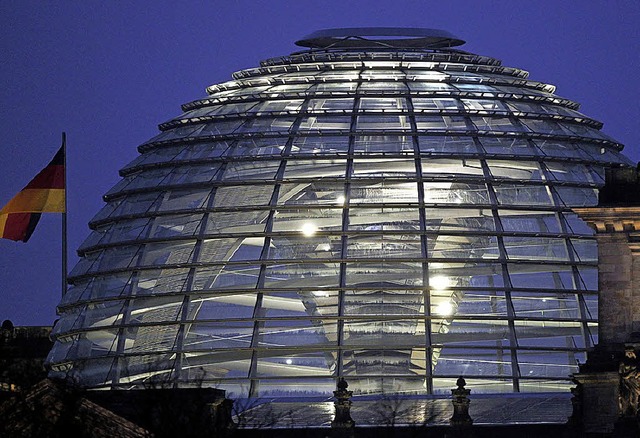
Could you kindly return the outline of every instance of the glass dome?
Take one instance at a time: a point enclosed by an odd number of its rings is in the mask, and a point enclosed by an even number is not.
[[[407,32],[404,40],[388,30],[356,34],[356,30],[313,34],[300,42],[310,48],[236,73],[231,81],[207,87],[208,97],[183,105],[181,115],[159,126],[161,133],[139,147],[140,155],[121,170],[122,180],[103,197],[107,205],[90,221],[91,234],[78,250],[81,258],[69,276],[70,286],[59,307],[60,318],[54,329],[55,344],[48,358],[52,377],[70,377],[89,388],[131,388],[160,383],[181,386],[214,386],[248,396],[329,394],[343,376],[356,394],[381,393],[436,394],[449,391],[458,376],[463,375],[474,392],[563,391],[570,385],[569,376],[597,340],[597,250],[592,233],[570,208],[595,204],[606,166],[631,164],[619,152],[622,146],[599,131],[602,124],[578,112],[578,104],[555,95],[555,86],[529,80],[525,71],[450,47],[463,42],[445,33],[433,37]]]

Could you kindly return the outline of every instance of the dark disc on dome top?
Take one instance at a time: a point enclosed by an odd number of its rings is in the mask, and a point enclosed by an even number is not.
[[[461,46],[465,41],[448,32],[436,29],[416,28],[370,27],[372,28],[341,28],[320,30],[304,37],[295,43],[299,46],[319,49],[340,48],[385,48],[435,49]]]

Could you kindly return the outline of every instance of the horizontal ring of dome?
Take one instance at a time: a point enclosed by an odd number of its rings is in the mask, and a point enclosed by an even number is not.
[[[463,98],[486,99],[504,99],[516,101],[527,101],[557,105],[573,110],[579,109],[579,104],[569,100],[550,95],[548,96],[499,92],[465,91],[413,91],[386,93],[380,91],[358,90],[358,97],[378,97],[387,98],[392,97],[403,98],[416,97],[423,98],[427,97],[434,98]],[[260,102],[266,99],[272,101],[307,98],[340,98],[353,96],[345,92],[334,93],[328,92],[278,92],[274,98],[273,93],[263,91],[255,94],[235,96],[227,94],[221,97],[210,97],[193,101],[182,106],[183,112],[217,104]]]
[[[597,129],[602,128],[602,123],[594,120],[582,117],[573,117],[554,114],[491,110],[467,110],[463,109],[457,110],[407,110],[403,111],[381,110],[371,110],[361,109],[356,111],[350,110],[325,110],[319,111],[315,110],[300,112],[286,111],[259,113],[241,113],[225,115],[215,115],[176,119],[159,125],[160,131],[167,131],[173,128],[209,122],[233,120],[237,119],[242,120],[250,119],[290,117],[291,115],[310,116],[321,115],[319,116],[342,115],[363,116],[367,115],[400,116],[432,115],[453,116],[460,116],[505,117],[517,117],[517,119],[550,120],[580,124]],[[297,132],[306,132],[302,130]]]
[[[411,62],[398,61],[389,66],[388,63],[374,63],[362,61],[348,63],[333,63],[329,65],[320,63],[286,64],[281,65],[246,69],[233,73],[232,77],[237,80],[246,78],[287,73],[310,72],[351,71],[359,69],[370,71],[381,70],[407,70],[408,73],[422,71],[484,73],[511,76],[523,79],[527,79],[529,75],[527,71],[520,69],[508,67],[491,65],[476,65],[449,63],[431,63],[431,65],[424,65],[427,63],[415,64]]]
[[[429,52],[425,53],[417,52],[381,52],[369,51],[365,52],[355,51],[353,52],[302,52],[286,56],[270,58],[260,62],[260,66],[267,67],[273,65],[291,64],[320,62],[323,63],[329,62],[358,61],[366,60],[373,61],[422,61],[452,63],[477,64],[501,66],[501,61],[494,58],[479,55],[456,52]]]

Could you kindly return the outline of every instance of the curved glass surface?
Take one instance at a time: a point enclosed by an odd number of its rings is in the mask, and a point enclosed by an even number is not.
[[[247,396],[330,394],[338,378],[345,377],[356,394],[383,393],[447,393],[460,374],[475,392],[552,391],[568,389],[568,377],[597,339],[597,254],[592,232],[570,211],[571,207],[595,204],[606,166],[629,163],[617,143],[599,131],[601,124],[577,112],[577,104],[555,95],[553,86],[529,80],[525,71],[501,66],[498,60],[451,50],[373,51],[308,51],[262,62],[261,67],[235,73],[232,81],[208,87],[208,97],[183,105],[184,114],[160,125],[161,133],[139,147],[141,155],[121,170],[122,180],[105,195],[106,206],[90,221],[92,232],[79,249],[81,259],[70,275],[70,286],[59,307],[60,319],[54,329],[55,344],[48,359],[54,377],[71,376],[86,387],[130,388],[159,382],[187,386],[214,386]]]

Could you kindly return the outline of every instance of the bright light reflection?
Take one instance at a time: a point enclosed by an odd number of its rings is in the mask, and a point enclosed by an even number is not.
[[[286,364],[291,365],[293,361],[290,359],[286,359]]]
[[[454,308],[454,307],[451,302],[447,301],[441,303],[436,306],[435,313],[439,315],[445,316],[449,316],[453,314]]]
[[[341,195],[336,198],[336,204],[340,205],[344,205],[344,204],[346,200],[345,196]]]
[[[324,291],[312,291],[312,294],[317,297],[328,297],[329,295],[329,293]]]
[[[307,222],[302,225],[302,229],[301,230],[303,234],[303,235],[308,237],[312,236],[316,233],[317,229],[317,227],[314,223]]]
[[[437,290],[441,290],[445,289],[450,286],[450,282],[449,277],[443,276],[436,276],[431,278],[430,277],[429,283],[432,288]]]

